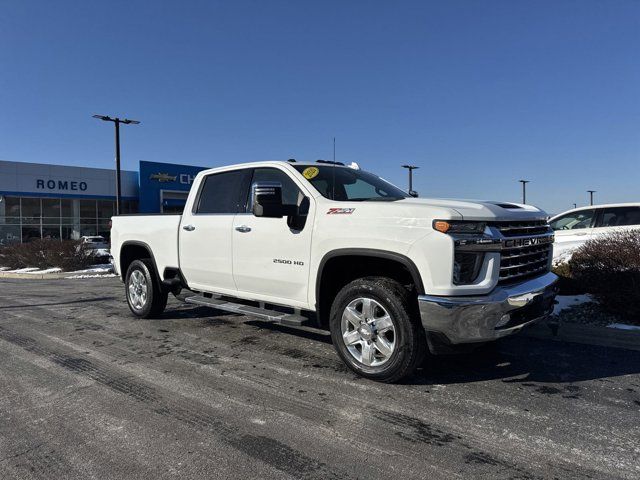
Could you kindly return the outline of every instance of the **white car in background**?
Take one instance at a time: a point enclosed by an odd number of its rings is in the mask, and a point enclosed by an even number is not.
[[[110,245],[108,241],[102,236],[82,236],[81,240],[85,246],[93,252],[93,256],[98,260],[104,263],[108,263],[111,258],[110,249]]]
[[[87,248],[95,250],[108,249],[110,248],[110,246],[106,239],[102,236],[81,236],[81,240],[87,247]]]
[[[640,229],[640,203],[621,203],[617,204],[595,205],[573,209],[553,217],[548,221],[555,233],[555,242],[553,246],[553,262],[568,261],[573,251],[590,239],[617,231]]]

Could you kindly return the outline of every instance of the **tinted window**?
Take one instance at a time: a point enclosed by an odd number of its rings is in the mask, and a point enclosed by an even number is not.
[[[294,181],[283,171],[273,168],[260,168],[254,170],[252,181],[252,185],[258,182],[276,182],[282,184],[282,197],[283,205],[290,205],[294,206],[298,205],[300,194],[300,190]],[[247,211],[252,211],[251,198],[249,198]]]
[[[209,175],[204,179],[199,198],[196,213],[203,214],[239,213],[240,209],[240,201],[244,188],[244,181],[246,174],[246,170],[237,170]]]
[[[562,216],[550,223],[550,226],[555,230],[568,230],[589,228],[591,227],[595,210],[581,210],[583,211],[573,212]]]
[[[407,198],[407,194],[390,183],[375,175],[364,171],[343,167],[318,164],[313,166],[305,165],[295,165],[295,167],[324,197],[338,201],[392,201]]]
[[[627,226],[640,225],[640,207],[618,207],[616,208],[607,208],[603,210],[602,218],[598,226],[601,227]]]

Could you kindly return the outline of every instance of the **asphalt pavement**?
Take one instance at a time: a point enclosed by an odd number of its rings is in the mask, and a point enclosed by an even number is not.
[[[122,284],[115,277],[77,280],[0,280],[0,478],[124,479],[205,478],[325,479],[580,478],[640,478],[640,352],[518,337],[508,338],[491,347],[462,356],[430,358],[418,373],[401,385],[384,385],[360,378],[346,369],[335,354],[329,336],[265,324],[248,317],[224,314],[207,308],[184,305],[172,298],[162,319],[140,320],[129,315]]]

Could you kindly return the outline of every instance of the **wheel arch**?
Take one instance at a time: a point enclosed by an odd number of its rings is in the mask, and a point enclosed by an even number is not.
[[[145,258],[149,258],[153,264],[155,277],[159,282],[162,280],[159,276],[157,265],[153,252],[149,245],[144,242],[135,240],[131,240],[123,243],[120,250],[119,263],[120,275],[123,282],[124,280],[128,269],[131,263],[135,260]]]
[[[405,283],[411,283],[417,294],[424,294],[424,286],[418,269],[413,261],[405,255],[392,251],[362,248],[345,248],[331,251],[326,253],[320,262],[316,276],[315,291],[315,303],[319,324],[326,324],[330,308],[329,300],[345,285],[354,279],[364,275],[387,276]],[[364,264],[362,260],[368,260],[368,264]]]

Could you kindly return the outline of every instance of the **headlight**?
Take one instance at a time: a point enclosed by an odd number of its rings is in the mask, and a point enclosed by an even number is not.
[[[442,233],[453,234],[478,234],[483,233],[486,227],[486,222],[451,221],[447,220],[434,220],[432,224],[434,229]]]

